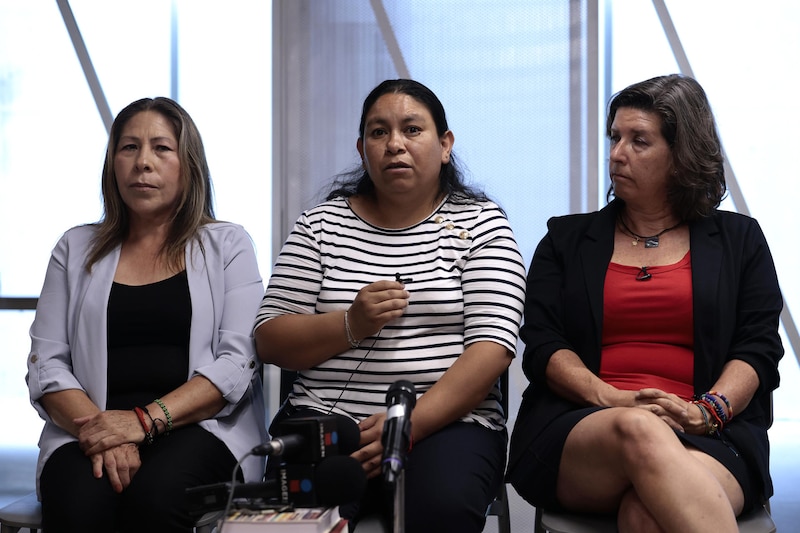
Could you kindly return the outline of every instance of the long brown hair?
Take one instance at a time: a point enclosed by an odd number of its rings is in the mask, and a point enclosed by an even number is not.
[[[91,271],[92,266],[124,241],[129,231],[129,214],[118,188],[114,167],[114,160],[121,134],[129,120],[140,112],[156,111],[171,123],[178,142],[178,155],[180,163],[180,179],[183,191],[177,208],[173,216],[170,229],[161,250],[166,263],[170,268],[179,269],[183,266],[186,246],[195,238],[200,227],[216,220],[213,211],[213,194],[210,174],[200,133],[191,117],[177,102],[165,97],[140,99],[128,105],[117,115],[111,128],[102,175],[102,192],[104,215],[96,225],[97,229],[86,264],[86,270]]]

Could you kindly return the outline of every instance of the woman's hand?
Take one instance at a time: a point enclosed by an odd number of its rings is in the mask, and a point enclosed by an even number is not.
[[[355,452],[351,456],[357,459],[362,465],[369,479],[380,475],[381,471],[381,463],[383,455],[382,435],[386,414],[385,412],[380,412],[372,415],[364,420],[358,425],[361,432],[360,443],[360,448]]]
[[[128,443],[91,455],[91,459],[94,477],[100,479],[105,469],[112,487],[118,494],[130,485],[131,481],[141,466],[141,462],[137,446],[133,444]]]
[[[685,432],[701,434],[705,431],[701,413],[696,407],[676,395],[653,388],[646,388],[638,391],[635,396],[636,406],[650,411],[657,415],[673,429],[680,432]]]
[[[80,448],[88,455],[94,455],[127,443],[140,443],[144,438],[144,431],[137,416],[133,411],[111,410],[99,412],[94,415],[77,418],[73,421],[79,426],[78,437]]]
[[[382,280],[365,286],[359,291],[348,311],[348,322],[353,335],[356,339],[360,340],[376,334],[391,320],[401,317],[408,304],[410,293],[405,289],[403,284],[397,281]]]

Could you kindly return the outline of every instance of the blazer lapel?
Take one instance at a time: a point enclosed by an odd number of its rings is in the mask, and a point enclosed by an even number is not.
[[[690,225],[690,247],[692,274],[694,341],[696,384],[701,385],[705,380],[696,378],[709,375],[712,369],[698,366],[701,361],[714,361],[712,355],[718,343],[717,336],[719,328],[716,323],[718,315],[719,289],[718,281],[722,273],[723,250],[718,227],[713,217],[706,217]],[[705,354],[701,358],[698,354]]]
[[[616,202],[613,202],[600,211],[589,226],[580,247],[580,254],[584,275],[584,280],[593,320],[594,341],[599,355],[602,335],[603,317],[603,293],[606,274],[613,250],[614,227],[618,211]]]

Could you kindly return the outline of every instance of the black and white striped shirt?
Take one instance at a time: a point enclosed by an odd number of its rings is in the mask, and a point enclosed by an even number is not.
[[[405,229],[384,229],[369,224],[354,213],[345,199],[338,198],[306,211],[296,223],[277,260],[256,321],[256,327],[268,319],[288,313],[323,313],[348,309],[361,287],[379,280],[395,279],[396,272],[411,280],[404,284],[411,295],[403,316],[387,324],[379,333],[362,341],[359,347],[342,353],[309,370],[301,372],[290,396],[292,405],[349,415],[358,421],[385,409],[386,392],[392,383],[402,378],[414,383],[418,396],[429,390],[469,345],[478,341],[493,341],[515,353],[525,294],[525,267],[506,217],[495,203],[445,200],[426,220]],[[484,402],[463,419],[497,430],[504,428],[505,418],[499,404],[500,392],[496,385]]]

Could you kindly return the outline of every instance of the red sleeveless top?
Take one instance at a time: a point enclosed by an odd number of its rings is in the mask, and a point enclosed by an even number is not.
[[[613,263],[609,264],[604,287],[604,308],[600,378],[619,389],[630,390],[653,387],[675,394],[688,401],[693,397],[693,314],[690,252],[682,260],[672,265],[647,267],[647,272],[652,277],[643,281],[636,280],[641,268]]]

